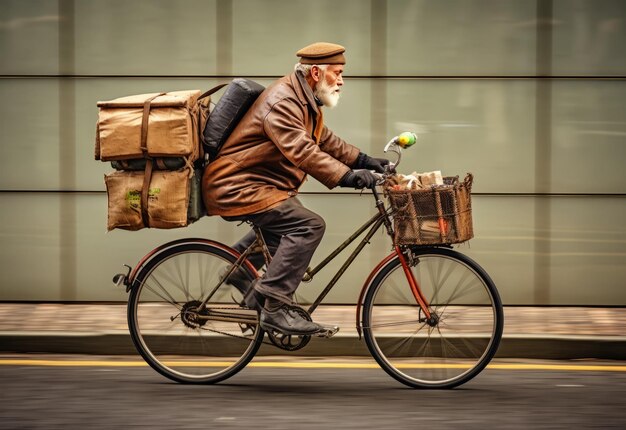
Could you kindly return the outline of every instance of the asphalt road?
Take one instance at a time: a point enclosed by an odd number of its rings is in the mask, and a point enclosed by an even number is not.
[[[0,429],[108,429],[112,428],[189,429],[371,429],[436,429],[511,428],[515,429],[626,428],[626,362],[580,362],[494,361],[491,366],[469,383],[453,390],[416,390],[404,387],[368,361],[333,357],[328,359],[299,357],[286,360],[263,357],[226,382],[210,386],[191,386],[172,383],[144,365],[138,357],[54,356],[13,355],[0,357]]]

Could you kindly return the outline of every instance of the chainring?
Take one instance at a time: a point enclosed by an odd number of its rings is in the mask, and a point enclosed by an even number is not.
[[[311,335],[291,335],[285,334],[272,330],[267,331],[268,339],[277,347],[289,351],[294,351],[302,348],[308,344],[311,338]],[[294,306],[289,308],[298,314],[308,321],[312,321],[311,316],[303,309],[297,306]]]

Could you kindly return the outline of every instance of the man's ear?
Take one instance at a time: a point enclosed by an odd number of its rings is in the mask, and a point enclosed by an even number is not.
[[[310,71],[312,79],[316,82],[320,82],[319,81],[321,77],[321,72],[320,68],[316,65],[314,65],[311,67],[311,71]]]

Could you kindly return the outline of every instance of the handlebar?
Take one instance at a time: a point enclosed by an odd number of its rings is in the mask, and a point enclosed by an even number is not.
[[[417,135],[412,132],[404,132],[397,136],[396,136],[387,143],[384,148],[384,152],[393,152],[398,156],[395,162],[390,160],[389,164],[385,166],[385,170],[382,174],[371,169],[370,171],[377,179],[375,186],[381,185],[385,182],[386,178],[396,173],[396,169],[399,165],[401,160],[402,149],[405,149],[413,145],[417,139]],[[356,187],[361,189],[365,188],[365,183],[359,183]]]
[[[384,148],[384,152],[393,152],[397,154],[397,158],[396,162],[390,162],[389,168],[389,172],[395,171],[396,167],[400,164],[401,158],[401,152],[403,148],[405,149],[415,144],[417,137],[416,133],[412,132],[404,132],[397,136],[396,136],[387,143]]]

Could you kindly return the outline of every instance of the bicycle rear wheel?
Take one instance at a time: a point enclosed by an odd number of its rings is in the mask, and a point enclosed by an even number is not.
[[[399,258],[393,258],[383,265],[373,277],[364,300],[363,321],[365,340],[370,351],[381,367],[394,378],[407,385],[418,388],[451,388],[467,382],[479,373],[489,362],[496,352],[503,332],[503,311],[500,298],[493,282],[485,271],[468,257],[455,251],[441,248],[426,248],[415,251],[411,270],[434,318],[429,323],[413,295]]]
[[[175,381],[185,383],[214,383],[230,377],[242,369],[255,356],[263,337],[263,331],[258,325],[257,312],[240,306],[241,293],[231,285],[223,283],[216,289],[229,267],[236,261],[237,257],[229,248],[215,242],[195,241],[179,242],[164,247],[150,258],[138,272],[133,282],[128,304],[128,323],[132,339],[138,351],[150,366],[158,372]],[[244,264],[242,268],[251,281],[256,277]],[[199,305],[211,294],[205,309],[198,309]]]

